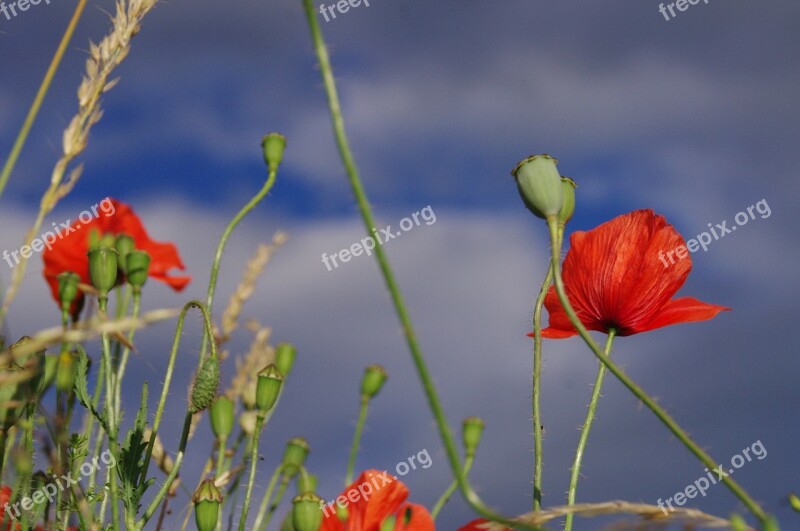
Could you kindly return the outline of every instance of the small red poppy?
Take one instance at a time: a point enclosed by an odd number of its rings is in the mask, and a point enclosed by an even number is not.
[[[433,520],[425,507],[405,502],[409,492],[407,487],[393,476],[377,470],[365,470],[342,494],[337,500],[347,500],[342,502],[347,510],[348,518],[344,521],[340,520],[336,512],[336,500],[323,507],[323,523],[320,531],[380,531],[382,523],[391,516],[395,516],[396,520],[394,531],[436,531]]]
[[[100,202],[101,209],[88,223],[78,221],[72,224],[70,229],[63,229],[61,238],[57,239],[50,249],[45,250],[43,254],[44,266],[44,275],[49,285],[54,299],[60,304],[57,275],[65,271],[77,272],[83,283],[90,283],[88,261],[89,240],[94,232],[96,236],[127,234],[132,237],[137,249],[147,252],[151,258],[149,276],[165,283],[177,291],[182,290],[192,278],[186,276],[171,276],[167,273],[174,268],[181,270],[186,269],[174,244],[152,241],[140,220],[128,204],[112,199],[106,199]],[[73,305],[73,316],[76,318],[82,306],[82,294]]]
[[[617,217],[589,231],[573,233],[570,238],[570,248],[563,262],[563,280],[567,295],[580,320],[588,329],[607,333],[613,327],[621,337],[685,322],[707,320],[730,308],[702,302],[690,297],[673,298],[687,278],[692,266],[688,253],[674,264],[666,263],[660,258],[663,254],[686,245],[680,234],[661,216],[648,209],[631,212]],[[547,294],[544,303],[549,313],[549,327],[541,331],[544,338],[566,338],[577,334],[561,304],[553,285]]]

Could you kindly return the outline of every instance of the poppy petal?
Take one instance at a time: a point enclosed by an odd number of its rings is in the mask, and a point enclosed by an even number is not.
[[[660,311],[654,320],[650,322],[643,328],[636,331],[637,333],[680,323],[708,320],[713,318],[723,311],[730,311],[731,308],[726,307],[703,302],[691,297],[684,297],[670,300]]]

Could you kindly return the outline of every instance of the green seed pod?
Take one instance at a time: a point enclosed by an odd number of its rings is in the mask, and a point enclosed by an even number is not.
[[[205,479],[194,493],[192,500],[194,504],[195,518],[198,531],[212,531],[216,528],[220,506],[223,500],[222,494],[212,479]]]
[[[292,474],[296,473],[299,468],[302,467],[308,454],[310,451],[310,447],[307,441],[301,437],[297,437],[289,440],[285,449],[282,461],[283,466]],[[301,489],[301,492],[305,492],[312,489]]]
[[[119,254],[119,267],[123,273],[127,273],[127,257],[129,253],[135,249],[135,243],[133,238],[127,234],[122,233],[117,235],[114,246]]]
[[[145,283],[148,277],[150,264],[151,260],[150,256],[147,252],[139,250],[131,250],[126,259],[126,263],[127,279],[128,283],[136,289],[141,288]]]
[[[289,376],[294,364],[296,356],[296,349],[292,344],[286,343],[277,344],[275,351],[275,364],[278,369],[285,378]]]
[[[389,375],[381,365],[369,365],[365,370],[361,385],[361,395],[370,399],[377,395],[387,380]]]
[[[575,209],[575,190],[577,187],[575,181],[568,177],[561,176],[562,181],[564,202],[558,216],[558,222],[561,227],[565,226],[572,217]]]
[[[324,503],[322,499],[311,491],[294,497],[292,501],[293,505],[293,524],[296,531],[319,531],[322,523],[323,514],[321,508]]]
[[[58,274],[57,277],[59,285],[58,288],[58,293],[61,304],[61,311],[68,312],[79,291],[78,283],[80,282],[80,276],[73,272],[69,271],[65,271]]]
[[[278,398],[283,382],[283,376],[273,363],[264,369],[258,374],[258,378],[256,392],[256,406],[260,413],[268,413],[274,406]]]
[[[216,396],[219,383],[220,375],[219,363],[217,358],[212,356],[208,356],[203,361],[196,375],[191,394],[190,405],[190,409],[193,414],[204,410],[210,406]]]
[[[282,161],[284,152],[286,145],[286,138],[281,134],[273,132],[266,135],[262,140],[262,147],[265,161],[267,164],[270,172],[276,171]]]
[[[481,440],[485,424],[481,418],[477,417],[469,417],[464,420],[462,426],[462,438],[465,451],[468,456],[474,456],[474,455]]]
[[[558,160],[548,155],[532,155],[523,160],[512,170],[512,174],[515,178],[520,195],[527,208],[536,216],[545,219],[549,216],[554,216],[558,215],[563,205],[563,187],[559,173],[556,166]]]
[[[212,430],[218,440],[225,440],[233,430],[235,402],[226,396],[223,395],[216,398],[210,408],[210,422]]]
[[[89,262],[89,272],[92,285],[100,292],[100,297],[107,297],[108,291],[112,289],[116,284],[118,263],[118,253],[115,248],[106,247],[93,249],[88,252]]]

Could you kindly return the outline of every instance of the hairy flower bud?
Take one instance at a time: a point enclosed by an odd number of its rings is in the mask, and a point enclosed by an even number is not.
[[[190,398],[190,412],[196,413],[204,410],[210,406],[216,396],[219,383],[220,375],[219,363],[217,358],[213,356],[208,356],[203,361],[196,375]]]
[[[549,216],[557,216],[563,205],[563,187],[559,173],[556,166],[558,160],[548,155],[544,154],[531,156],[519,162],[512,172],[517,184],[520,195],[527,208],[536,216],[545,219]]]

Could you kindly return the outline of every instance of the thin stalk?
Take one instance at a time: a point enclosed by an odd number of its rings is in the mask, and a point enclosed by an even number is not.
[[[534,344],[533,357],[532,392],[532,415],[534,435],[534,473],[533,484],[534,488],[533,499],[533,510],[538,511],[541,507],[543,467],[543,430],[540,400],[541,392],[542,348],[541,324],[542,312],[545,297],[552,282],[553,274],[552,266],[550,266],[541,287],[535,304],[533,318]]]
[[[206,301],[206,307],[210,313],[212,309],[215,292],[219,270],[224,250],[228,240],[234,229],[240,222],[266,195],[272,187],[275,181],[277,173],[277,168],[269,171],[267,180],[259,191],[234,217],[225,229],[219,240],[214,260],[212,265]],[[200,353],[200,358],[204,359],[208,346],[208,342],[211,337],[211,332],[203,335],[202,343]]]
[[[698,460],[712,471],[717,468],[717,464],[677,423],[657,402],[628,376],[604,353],[602,349],[592,338],[574,310],[567,296],[562,278],[560,266],[560,247],[558,243],[557,220],[553,217],[547,220],[551,238],[551,259],[555,276],[555,286],[561,303],[571,322],[583,340],[605,367],[647,407],[681,442]],[[721,480],[737,498],[743,502],[762,524],[767,524],[769,517],[756,501],[755,502],[739,484],[728,475],[718,474]]]
[[[431,514],[432,519],[435,521],[444,506],[453,494],[458,489],[458,482],[454,480],[445,491],[432,509]],[[469,473],[474,461],[474,455],[469,455],[465,458],[464,465],[464,471],[465,475]]]
[[[119,455],[117,439],[117,426],[114,405],[114,371],[112,365],[110,339],[107,332],[101,333],[103,363],[106,367],[106,392],[105,405],[108,427],[109,450],[114,457]],[[110,498],[112,521],[112,529],[117,530],[120,524],[119,513],[119,500],[118,485],[115,474],[108,468],[107,477],[110,487]],[[98,299],[99,311],[105,314],[107,311],[108,297],[101,295]]]
[[[367,417],[369,401],[369,397],[365,395],[361,397],[361,402],[358,419],[355,430],[350,453],[346,474],[345,483],[345,487],[349,486],[352,483],[354,475],[355,464],[365,423]]]
[[[606,369],[602,363],[599,363],[598,372],[595,381],[585,421],[582,427],[572,467],[570,482],[568,492],[568,498],[567,505],[574,505],[576,497],[577,485],[579,480],[582,461],[588,438],[595,416],[596,411],[601,395],[601,391]],[[609,330],[604,352],[605,356],[610,356],[611,349],[616,332],[613,328]],[[570,512],[565,517],[565,531],[571,531],[573,522],[574,514]]]
[[[11,151],[0,173],[0,195],[1,197],[35,120],[48,91],[55,74],[58,69],[62,59],[84,10],[87,0],[79,0],[74,10],[71,18],[41,83],[23,124],[16,138]]]
[[[115,397],[115,410],[118,417],[121,411],[121,389],[122,381],[124,377],[130,353],[130,348],[126,345],[119,360],[116,376]],[[141,303],[141,293],[140,288],[134,288],[132,318],[136,320],[139,316]],[[133,344],[136,328],[134,327],[130,329],[128,336],[128,343]],[[124,304],[123,308],[127,309],[127,304]]]
[[[250,466],[250,473],[246,490],[244,502],[238,528],[239,531],[245,531],[249,509],[255,478],[258,459],[258,448],[261,431],[263,427],[265,416],[263,413],[259,413],[256,422],[255,432],[253,436],[253,442],[251,447]]]
[[[406,341],[416,369],[438,428],[450,466],[458,482],[465,500],[475,511],[485,518],[512,527],[537,530],[535,526],[518,522],[494,512],[484,503],[469,483],[464,473],[455,441],[449,426],[434,383],[430,375],[423,355],[418,345],[415,332],[409,315],[392,270],[381,245],[375,247],[375,256],[380,268],[405,335]],[[327,49],[321,31],[312,0],[303,0],[306,15],[325,88],[334,132],[339,151],[362,218],[369,234],[376,225],[372,212],[351,152],[345,131],[341,108]]]
[[[276,469],[273,474],[264,495],[255,521],[253,527],[255,531],[262,529],[262,523],[268,508],[273,492],[278,480],[283,475],[283,465],[279,465]],[[267,526],[263,524],[263,529],[266,530]]]
[[[270,506],[265,519],[263,526],[263,530],[267,529],[272,517],[280,504],[287,488],[290,482],[290,478],[288,475],[284,475],[275,497],[274,502]]]

